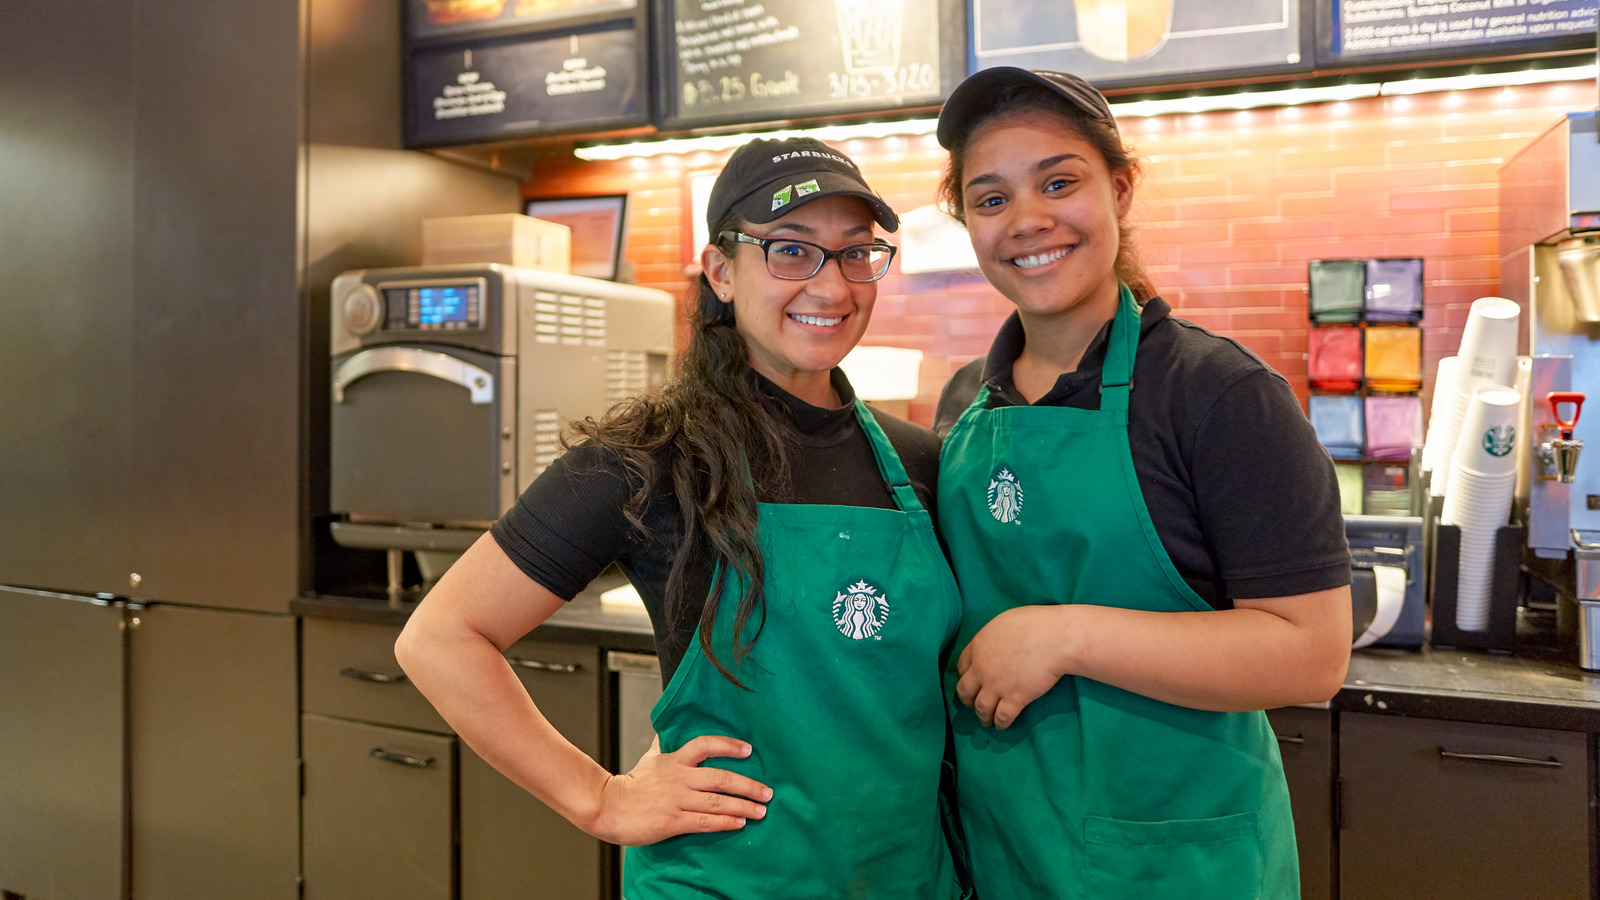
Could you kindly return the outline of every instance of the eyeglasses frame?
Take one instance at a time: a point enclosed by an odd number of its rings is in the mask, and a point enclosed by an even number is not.
[[[841,276],[851,283],[875,283],[885,276],[898,250],[897,246],[881,238],[875,238],[872,242],[850,245],[837,249],[829,249],[813,242],[785,237],[762,238],[738,231],[726,230],[719,233],[719,240],[731,237],[738,243],[745,243],[761,247],[769,274],[781,280],[796,281],[805,281],[815,277],[829,261],[838,261]],[[803,277],[795,277],[780,275],[772,271],[770,264],[770,246],[776,242],[796,243],[815,248],[822,254],[822,258],[813,272]],[[889,256],[880,272],[870,279],[862,280],[851,278],[842,267],[842,254],[860,248],[873,248],[887,251]]]

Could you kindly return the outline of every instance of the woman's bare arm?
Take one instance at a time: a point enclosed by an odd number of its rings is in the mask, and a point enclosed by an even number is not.
[[[672,754],[649,753],[630,773],[613,776],[559,733],[540,712],[502,654],[504,650],[563,606],[564,600],[522,573],[487,533],[450,568],[411,616],[394,649],[403,669],[461,738],[487,762],[588,833],[617,844],[647,844],[675,834],[736,829],[748,818],[762,818],[771,790],[749,778],[699,764],[711,756],[747,757],[750,746],[732,737],[709,735],[694,739]]]

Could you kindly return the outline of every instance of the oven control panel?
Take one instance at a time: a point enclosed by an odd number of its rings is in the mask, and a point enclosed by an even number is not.
[[[482,330],[484,323],[486,287],[483,279],[471,279],[458,282],[441,282],[405,285],[382,285],[381,290],[383,301],[383,328],[388,331],[441,331]]]

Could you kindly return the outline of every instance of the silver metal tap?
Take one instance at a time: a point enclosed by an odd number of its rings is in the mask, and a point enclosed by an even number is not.
[[[1540,444],[1540,458],[1548,465],[1554,466],[1558,480],[1562,483],[1569,484],[1573,483],[1584,441],[1572,439],[1585,397],[1582,392],[1550,392],[1546,398],[1561,437]],[[1559,406],[1569,402],[1573,408],[1571,419],[1563,419]]]

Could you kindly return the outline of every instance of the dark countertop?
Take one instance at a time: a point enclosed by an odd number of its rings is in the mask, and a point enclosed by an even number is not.
[[[1600,674],[1585,672],[1568,661],[1465,651],[1424,649],[1417,651],[1368,648],[1354,651],[1343,689],[1329,705],[1339,711],[1381,713],[1582,731],[1600,731]]]
[[[1583,672],[1570,662],[1468,651],[1424,649],[1417,651],[1370,648],[1354,651],[1343,690],[1327,705],[1334,710],[1399,715],[1580,731],[1600,732],[1600,674]],[[563,643],[584,643],[633,652],[654,652],[653,631],[644,609],[602,603],[599,594],[626,581],[618,574],[606,574],[530,634],[531,638]],[[342,597],[319,595],[291,600],[291,612],[304,616],[402,626],[416,605],[414,598],[392,604],[376,597]]]
[[[654,652],[654,637],[649,617],[643,608],[602,603],[600,596],[603,592],[626,583],[624,576],[607,572],[544,623],[529,633],[528,638],[553,642],[595,644],[610,649],[638,652]],[[297,615],[402,627],[419,600],[409,596],[394,603],[373,596],[359,597],[316,595],[291,599],[290,611]]]

